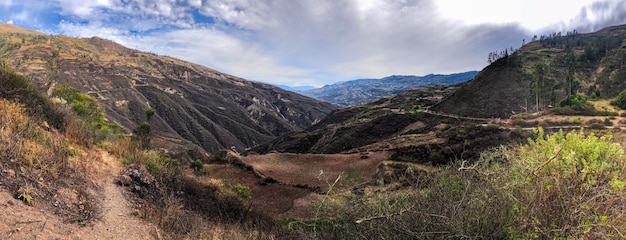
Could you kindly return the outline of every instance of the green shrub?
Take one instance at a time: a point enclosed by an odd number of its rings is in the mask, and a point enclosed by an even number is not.
[[[610,135],[598,136],[577,131],[566,134],[561,132],[547,136],[541,128],[536,130],[537,137],[514,151],[500,148],[484,152],[476,162],[460,161],[433,173],[413,172],[417,177],[414,181],[402,183],[411,185],[399,188],[392,183],[376,186],[374,182],[370,187],[378,190],[341,201],[328,201],[324,216],[314,221],[291,221],[288,226],[294,230],[309,234],[309,238],[328,239],[353,239],[363,237],[397,239],[438,239],[451,238],[492,239],[610,239],[623,238],[626,231],[626,201],[626,157],[618,144],[614,143]]]
[[[621,92],[616,97],[611,100],[610,104],[614,106],[618,107],[622,109],[626,109],[626,90],[625,90]]]
[[[619,187],[626,180],[625,169],[626,163],[624,154],[620,146],[612,142],[611,136],[585,135],[582,131],[565,134],[561,132],[548,136],[541,129],[537,129],[538,137],[521,148],[518,157],[512,158],[509,181],[503,186],[513,186],[509,191],[516,201],[514,209],[515,221],[509,232],[511,238],[564,238],[587,239],[612,238],[620,235],[626,230],[623,217],[626,211],[622,202],[616,202],[617,199],[623,199],[626,195]]]
[[[104,115],[104,110],[102,109],[94,98],[86,94],[81,93],[78,89],[68,86],[58,86],[54,88],[52,96],[59,98],[66,102],[76,114],[80,117],[83,122],[84,127],[88,131],[84,133],[92,136],[89,136],[97,141],[114,138],[120,135],[122,131],[118,124],[107,122]]]
[[[203,164],[202,160],[196,159],[198,160],[191,160],[190,163],[190,168],[192,168],[193,169],[195,173],[204,174],[206,173],[205,169],[203,167],[204,164]]]
[[[54,88],[52,96],[61,98],[67,102],[78,115],[84,118],[95,119],[99,118],[100,108],[97,101],[90,96],[82,93],[77,89],[69,86],[58,86]]]
[[[252,192],[250,188],[249,187],[238,184],[237,183],[234,187],[234,190],[237,194],[239,196],[243,199],[246,200],[250,200],[252,196]]]
[[[511,115],[509,118],[509,119],[516,120],[526,120],[534,118],[534,116],[530,113],[516,113],[518,114]]]
[[[144,150],[136,154],[132,160],[133,163],[145,166],[145,167],[153,176],[162,181],[178,181],[182,171],[177,160],[164,155],[163,153],[155,150]]]
[[[577,94],[569,96],[560,102],[559,105],[561,107],[570,107],[575,110],[579,111],[583,111],[590,108],[594,108],[591,104],[587,102],[587,97],[583,95]]]

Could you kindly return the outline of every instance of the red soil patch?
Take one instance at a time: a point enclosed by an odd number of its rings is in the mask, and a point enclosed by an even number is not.
[[[378,165],[391,155],[387,152],[369,152],[367,158],[361,159],[362,153],[346,154],[283,154],[251,155],[240,158],[243,162],[252,166],[257,171],[265,176],[274,178],[281,183],[264,184],[253,174],[229,164],[213,164],[208,166],[208,177],[221,179],[232,185],[239,184],[249,187],[252,191],[252,197],[250,203],[253,209],[259,210],[278,218],[284,218],[293,217],[303,219],[312,217],[315,204],[320,202],[323,196],[306,189],[294,186],[299,185],[313,187],[319,186],[325,191],[329,183],[333,183],[339,174],[343,174],[336,187],[341,188],[350,188],[372,179],[376,174]]]
[[[308,206],[304,205],[293,207],[296,200],[313,193],[304,189],[298,188],[292,186],[279,184],[261,184],[258,178],[250,173],[231,165],[210,165],[209,170],[209,177],[213,178],[220,179],[232,185],[238,184],[249,187],[252,192],[252,197],[250,201],[252,208],[266,213],[279,218],[288,217],[306,218],[313,212]]]
[[[343,177],[338,181],[339,187],[350,187],[360,184],[369,180],[376,174],[378,165],[389,157],[391,153],[385,152],[368,152],[366,158],[362,158],[362,153],[344,154],[307,154],[275,153],[263,155],[251,155],[241,158],[242,161],[254,167],[257,171],[266,176],[271,177],[282,183],[293,185],[299,184],[314,187],[318,186],[325,190],[341,173]]]

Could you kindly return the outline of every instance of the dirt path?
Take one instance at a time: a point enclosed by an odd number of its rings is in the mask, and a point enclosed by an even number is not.
[[[35,198],[35,206],[29,206],[20,201],[15,199],[0,184],[0,234],[0,239],[100,239],[104,240],[117,239],[130,239],[134,240],[151,239],[160,239],[160,232],[155,226],[134,216],[132,207],[125,195],[125,190],[114,182],[121,166],[114,158],[103,152],[100,167],[100,174],[94,174],[93,179],[102,189],[102,195],[98,196],[99,203],[94,204],[99,206],[101,210],[99,219],[89,226],[65,223],[62,217],[55,214],[50,210],[44,210]]]
[[[100,232],[100,234],[93,236],[97,239],[154,239],[153,234],[159,235],[157,228],[149,224],[134,216],[131,206],[124,194],[124,189],[115,183],[115,178],[121,169],[119,163],[107,153],[103,151],[102,156],[104,164],[110,167],[103,188],[104,192],[102,202],[102,222],[98,222],[94,227],[94,232]]]

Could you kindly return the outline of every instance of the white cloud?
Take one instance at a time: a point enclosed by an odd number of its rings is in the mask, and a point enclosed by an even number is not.
[[[472,28],[459,28],[455,22],[443,19],[434,14],[432,4],[428,1],[385,2],[373,1],[368,5],[361,5],[356,2],[342,1],[324,1],[310,5],[300,2],[281,5],[291,11],[276,11],[267,19],[273,19],[274,25],[256,26],[258,34],[256,41],[263,49],[271,49],[272,56],[277,62],[305,69],[315,69],[321,73],[313,76],[321,82],[326,83],[360,77],[381,77],[393,74],[425,74],[433,72],[450,72],[479,69],[485,65],[484,57],[490,51],[506,48],[511,45],[497,44],[488,48],[478,44],[491,36],[472,34]],[[524,36],[522,29],[513,27],[489,25],[493,28],[503,30],[515,37],[520,44]],[[478,56],[474,50],[465,50],[468,48],[482,51]],[[466,39],[468,34],[474,39]]]
[[[11,7],[13,4],[13,0],[6,0],[2,1],[2,3],[0,3],[3,6],[1,7],[7,8]]]
[[[101,26],[97,24],[81,24],[64,21],[61,21],[58,26],[58,33],[72,37],[92,37],[96,36],[114,41],[131,48],[139,47],[127,45],[128,43],[124,38],[126,31],[115,28]]]
[[[13,20],[9,20],[5,23],[10,24],[12,25],[13,24]]]
[[[284,6],[297,4],[304,1],[283,1],[279,3],[278,1],[237,0],[214,0],[212,1],[204,1],[203,5],[200,9],[200,12],[208,16],[212,16],[227,23],[236,25],[241,28],[256,30],[267,27],[275,26],[275,19],[273,19],[274,14],[280,15],[279,9]]]
[[[254,80],[296,85],[322,85],[333,82],[363,77],[382,77],[393,74],[411,74],[446,73],[480,69],[485,66],[487,53],[510,47],[519,47],[523,39],[529,40],[532,35],[563,29],[593,29],[626,22],[626,1],[602,0],[583,8],[589,1],[579,0],[567,1],[513,0],[509,1],[491,0],[463,1],[441,0],[341,0],[295,1],[267,0],[60,0],[44,6],[33,0],[8,1],[25,6],[37,6],[44,10],[26,11],[20,15],[21,8],[3,15],[15,21],[40,16],[47,11],[58,11],[63,20],[53,32],[82,37],[99,36],[113,40],[132,48],[168,55],[203,64],[231,74]],[[216,23],[201,23],[195,18],[199,12]]]
[[[152,45],[151,49],[157,49],[160,53],[206,65],[227,73],[245,77],[252,80],[262,80],[285,84],[292,83],[296,78],[299,81],[305,81],[309,84],[314,84],[313,80],[301,76],[308,74],[308,71],[295,67],[280,65],[267,53],[253,44],[250,44],[212,27],[211,29],[178,30],[164,33],[158,33],[140,38],[131,38],[124,40],[131,44],[144,45]]]
[[[63,14],[73,15],[83,19],[91,19],[97,17],[96,12],[98,8],[104,8],[111,7],[111,3],[106,0],[58,0],[59,5]]]
[[[202,0],[187,0],[187,4],[188,4],[193,7],[196,8],[200,8],[202,5]]]
[[[569,20],[575,17],[578,12],[584,7],[593,3],[593,0],[553,0],[549,1],[541,0],[480,0],[466,1],[444,0],[436,0],[437,11],[444,17],[457,20],[461,23],[470,25],[499,22],[500,23],[518,23],[523,27],[527,28],[532,31],[538,30],[550,24],[565,20]]]
[[[564,21],[561,25],[562,30],[569,30],[576,29],[585,32],[596,31],[604,27],[609,26],[625,24],[626,22],[626,1],[614,0],[609,0],[605,1],[598,1],[580,10],[579,14],[568,22]]]

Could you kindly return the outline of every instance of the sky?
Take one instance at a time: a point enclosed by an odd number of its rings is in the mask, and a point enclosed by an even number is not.
[[[486,66],[488,53],[512,47],[519,48],[523,40],[528,41],[535,35],[576,30],[581,33],[599,30],[607,26],[626,24],[626,1],[620,0],[360,0],[3,0],[0,4],[0,21],[51,34],[59,34],[74,37],[89,37],[96,36],[112,40],[127,47],[195,62],[226,73],[250,80],[293,86],[321,86],[336,82],[362,78],[380,78],[391,75],[426,75],[432,73],[446,74],[481,69]]]

